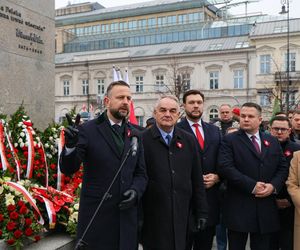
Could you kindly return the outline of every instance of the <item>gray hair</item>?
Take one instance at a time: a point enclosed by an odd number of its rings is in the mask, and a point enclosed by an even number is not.
[[[164,95],[160,97],[157,101],[154,106],[154,110],[157,109],[163,99],[169,99],[175,101],[177,105],[177,109],[179,112],[180,108],[180,103],[177,97],[173,95]]]

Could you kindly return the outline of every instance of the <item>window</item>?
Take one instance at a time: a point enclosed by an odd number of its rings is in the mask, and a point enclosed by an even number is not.
[[[209,88],[212,89],[218,89],[219,81],[219,72],[217,71],[213,71],[209,73],[209,81],[210,85]]]
[[[260,106],[265,107],[267,107],[271,105],[271,101],[269,96],[268,93],[263,93],[259,95],[260,101]]]
[[[245,41],[247,42],[237,42],[235,46],[235,48],[245,48],[249,47],[249,42]]]
[[[129,30],[133,30],[137,29],[137,21],[129,21],[128,24],[128,28]]]
[[[182,75],[182,82],[183,90],[186,91],[190,89],[191,85],[190,75],[189,73],[185,73],[183,74]]]
[[[144,125],[144,116],[136,116],[137,121],[139,126],[143,127]]]
[[[156,26],[156,18],[149,18],[148,21],[148,28],[152,28]]]
[[[163,91],[165,90],[164,81],[164,75],[159,74],[157,75],[156,76],[155,87],[155,91]]]
[[[158,19],[157,23],[158,21],[158,27],[160,27],[166,25],[167,22],[167,18],[165,17],[158,17],[157,21]]]
[[[218,118],[219,114],[218,110],[216,108],[212,108],[211,110],[210,108],[209,115],[209,120],[214,120],[212,119]]]
[[[294,72],[296,69],[296,53],[289,53],[289,70],[290,72]],[[287,67],[288,63],[287,58],[288,60],[287,54],[286,52],[285,57],[285,68],[287,72]]]
[[[261,55],[260,58],[260,73],[263,74],[269,74],[270,72],[270,62],[271,58],[270,55]]]
[[[105,83],[104,79],[98,79],[97,82],[97,94],[100,95],[104,95],[105,93],[105,88],[104,81]]]
[[[175,25],[176,23],[176,16],[167,16],[167,24],[170,25]]]
[[[116,23],[111,23],[110,26],[110,31],[113,32],[117,32],[118,30],[118,25],[120,24]]]
[[[219,44],[210,44],[208,49],[211,50],[218,50],[222,49],[223,45],[222,43],[217,43]]]
[[[138,20],[138,25],[139,29],[145,29],[146,27],[146,23],[147,25],[146,19],[141,19],[143,20]]]
[[[143,76],[136,76],[135,78],[136,88],[136,92],[138,93],[143,92]]]
[[[187,14],[182,14],[184,15],[178,15],[178,23],[181,24],[185,24],[187,21]]]
[[[126,31],[127,29],[127,22],[122,22],[120,23],[119,24],[119,30],[122,31]]]
[[[291,107],[295,105],[296,103],[296,92],[289,92],[289,107]],[[286,98],[286,92],[283,92],[283,98],[285,104],[286,102],[285,103]]]
[[[70,84],[69,80],[64,80],[63,83],[63,92],[64,96],[69,96],[70,94]]]
[[[244,77],[243,76],[244,71],[242,70],[235,70],[233,71],[234,75],[234,87],[235,89],[239,89],[243,88]]]
[[[89,81],[87,80],[82,80],[82,85],[83,95],[88,95],[89,93]]]

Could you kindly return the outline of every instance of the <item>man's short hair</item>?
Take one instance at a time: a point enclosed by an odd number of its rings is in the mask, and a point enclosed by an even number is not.
[[[166,99],[170,99],[175,101],[176,102],[178,111],[180,110],[180,105],[179,101],[177,97],[173,95],[164,95],[160,97],[155,104],[154,109],[158,109],[157,108],[159,105],[161,101],[161,100]]]
[[[230,109],[231,107],[231,105],[229,104],[221,104],[220,107],[221,108],[225,106],[229,107]]]
[[[109,96],[111,91],[113,87],[118,86],[125,86],[129,88],[131,87],[124,81],[120,80],[119,81],[115,81],[109,84],[107,88],[106,95],[107,96]]]
[[[260,116],[262,112],[262,108],[256,103],[250,102],[246,102],[248,103],[244,103],[242,106],[242,108],[245,107],[255,108],[259,113]]]
[[[275,116],[281,115],[285,115],[286,117],[286,113],[283,111],[279,111],[275,113]]]
[[[295,111],[294,109],[293,116],[296,114],[300,115],[300,110],[299,109],[296,109]]]
[[[288,125],[290,129],[292,127],[290,121],[287,117],[281,116],[277,116],[273,117],[270,121],[270,126],[272,126],[273,122],[276,121],[285,121],[289,124]]]
[[[204,95],[201,91],[193,89],[186,91],[183,96],[183,101],[184,105],[186,102],[186,98],[190,95],[199,95],[203,98],[202,99],[204,103]]]

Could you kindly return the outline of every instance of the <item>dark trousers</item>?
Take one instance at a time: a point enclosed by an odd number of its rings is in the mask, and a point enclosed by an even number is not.
[[[269,250],[293,250],[293,233],[294,235],[293,229],[289,228],[282,228],[280,231],[273,234],[272,233],[271,240],[271,244]]]
[[[190,237],[187,244],[187,248],[185,249],[189,250],[193,249],[194,250],[211,250],[212,248],[213,240],[215,233],[215,226],[210,226],[212,227],[207,227],[205,230],[190,234]]]
[[[232,231],[233,230],[228,230],[228,236],[229,250],[245,250],[248,237],[248,233]],[[251,250],[266,250],[270,248],[271,235],[270,233],[266,234],[256,233],[250,233],[250,246]]]

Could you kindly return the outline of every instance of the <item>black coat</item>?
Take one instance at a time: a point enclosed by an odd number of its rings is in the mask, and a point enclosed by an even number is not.
[[[292,205],[293,206],[287,208],[281,209],[279,209],[280,224],[281,228],[284,228],[293,229],[294,225],[294,206]],[[293,152],[300,150],[300,145],[290,140],[287,141],[281,144],[281,146],[285,157],[287,161],[288,166],[290,166],[290,162],[293,156]],[[277,199],[288,199],[291,204],[292,204],[292,200],[289,194],[288,193],[286,185],[284,185],[282,189],[277,196]]]
[[[204,133],[204,139],[205,141],[203,150],[200,149],[201,164],[202,168],[203,174],[207,174],[212,173],[216,174],[217,170],[217,163],[218,153],[221,142],[221,134],[218,127],[208,123],[201,121]],[[217,184],[208,189],[205,189],[206,191],[207,198],[209,209],[208,225],[213,226],[218,224],[220,215],[219,193],[219,185]],[[195,135],[188,122],[186,118],[176,125],[193,135]]]
[[[226,227],[234,231],[243,232],[247,232],[268,233],[278,231],[279,227],[279,222],[278,211],[274,194],[264,198],[256,198],[252,193],[257,181],[271,183],[278,193],[283,186],[288,174],[288,168],[279,143],[275,137],[264,133],[260,133],[261,143],[261,154],[257,153],[251,141],[244,131],[240,130],[224,137],[220,148],[219,157],[219,173],[226,179],[228,184],[224,202],[224,220]]]
[[[142,241],[144,246],[151,249],[162,250],[184,250],[186,246],[186,240],[188,229],[188,221],[190,208],[192,207],[197,217],[207,218],[208,211],[206,197],[204,189],[201,167],[201,163],[198,151],[199,146],[194,136],[178,128],[175,128],[170,147],[166,144],[159,131],[156,125],[143,132],[143,143],[145,151],[145,161],[149,180],[147,188],[143,198],[144,222],[142,233]]]
[[[67,156],[63,150],[61,161],[61,171],[66,174],[71,174],[78,170],[82,161],[84,165],[84,171],[80,202],[77,239],[79,239],[82,235],[95,210],[117,171],[121,163],[130,147],[130,134],[136,133],[131,125],[125,124],[125,130],[124,149],[122,155],[118,152],[117,147],[112,135],[113,132],[105,113],[100,116],[94,120],[87,122],[80,127],[79,140],[75,150]],[[146,187],[147,181],[143,152],[143,148],[140,142],[140,146],[136,157],[130,155],[109,194],[109,198],[105,200],[84,240],[89,244],[87,249],[124,250],[134,250],[137,246],[137,206],[126,210],[120,211],[118,205],[123,198],[122,195],[127,189],[133,189],[137,191],[138,197],[140,199]]]

